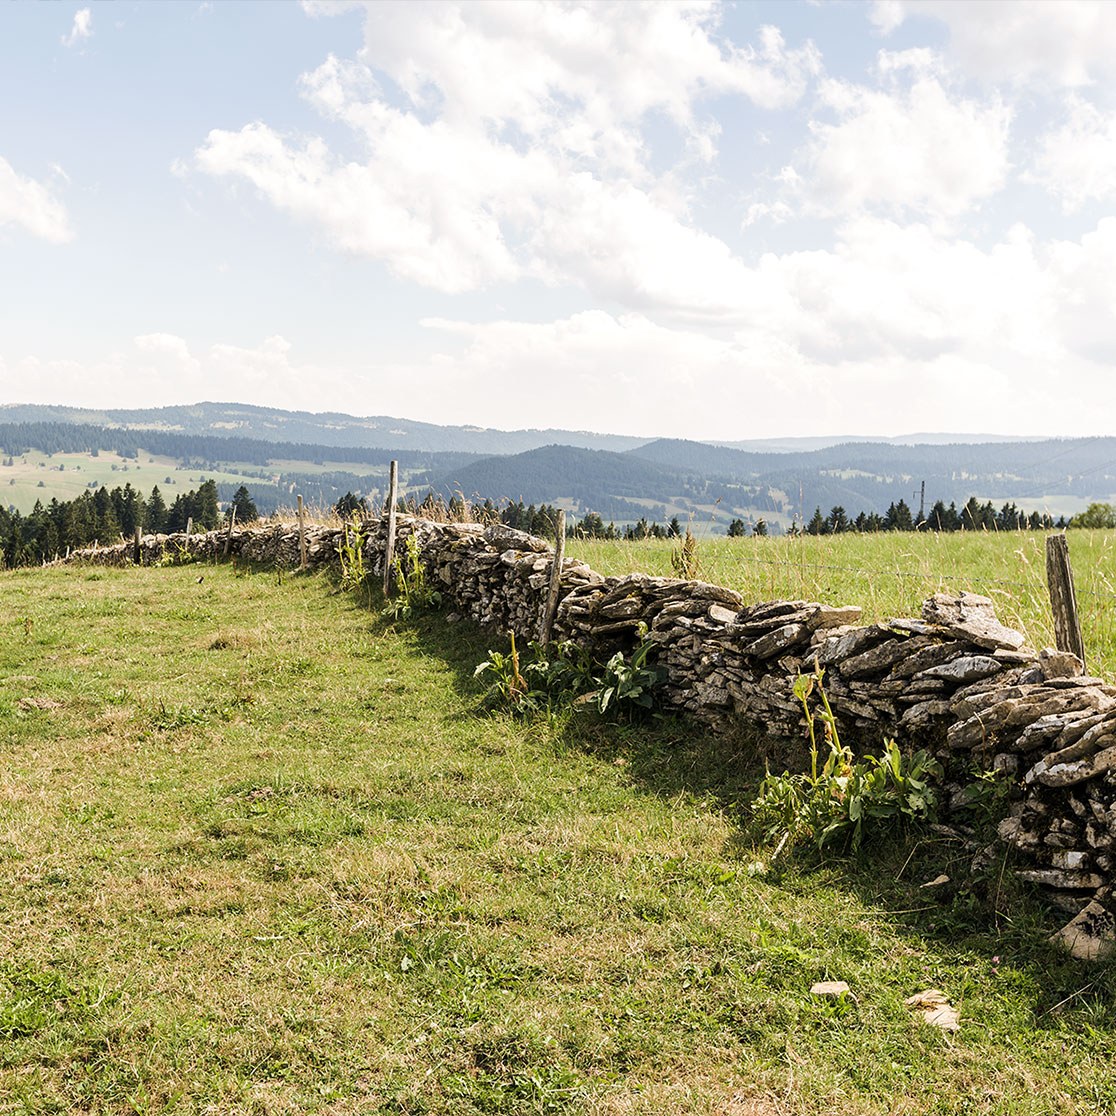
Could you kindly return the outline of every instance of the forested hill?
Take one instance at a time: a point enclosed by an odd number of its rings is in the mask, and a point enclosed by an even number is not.
[[[386,467],[395,458],[404,469],[445,471],[476,459],[479,455],[461,452],[442,452],[271,441],[235,436],[186,434],[151,428],[123,428],[58,422],[0,423],[0,449],[5,455],[17,456],[30,450],[39,450],[48,454],[115,451],[129,458],[141,450],[152,454],[206,463],[223,462],[263,465],[276,461],[322,462],[327,461]]]
[[[241,404],[203,402],[196,405],[124,410],[98,410],[42,405],[11,405],[0,407],[0,422],[66,423],[148,430],[192,436],[211,436],[334,447],[360,447],[407,452],[449,452],[484,455],[516,453],[555,442],[573,446],[624,451],[648,439],[617,435],[553,429],[527,429],[508,431],[467,426],[445,426],[388,416],[359,417],[345,413],[292,411]]]
[[[629,451],[627,455],[675,470],[699,471],[711,479],[747,481],[783,491],[797,504],[800,489],[804,511],[836,504],[881,512],[892,501],[903,497],[909,502],[925,480],[928,500],[965,502],[974,492],[984,498],[1038,501],[1057,494],[1086,500],[1107,499],[1116,491],[1116,437],[1018,442],[972,443],[926,445],[856,442],[801,452],[759,453],[680,440],[661,439]]]
[[[636,519],[650,510],[635,501],[648,500],[661,503],[680,488],[678,472],[625,454],[559,445],[551,445],[514,455],[493,457],[474,462],[443,477],[438,490],[448,498],[457,492],[470,499],[507,500],[538,504],[558,500],[572,503],[582,512],[594,511],[608,519]]]

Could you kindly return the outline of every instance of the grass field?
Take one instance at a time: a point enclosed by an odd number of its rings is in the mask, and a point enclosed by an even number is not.
[[[754,746],[671,721],[628,730],[557,718],[524,722],[479,714],[472,670],[492,641],[463,625],[390,626],[318,575],[300,577],[191,565],[172,569],[18,571],[4,574],[0,631],[0,1113],[661,1114],[1088,1114],[1116,1112],[1116,971],[1067,961],[1044,942],[1061,920],[1012,889],[1002,861],[936,899],[917,885],[941,872],[964,881],[968,856],[943,838],[890,846],[866,864],[772,869],[748,836],[744,806],[759,774]],[[951,1035],[915,1021],[902,1000],[927,987],[941,988],[961,1010],[961,1031]],[[817,979],[847,980],[853,995],[833,1000],[809,994]]]
[[[993,598],[1000,620],[1024,632],[1035,649],[1054,644],[1045,570],[1045,534],[967,532],[954,534],[914,533],[728,539],[699,537],[700,577],[739,590],[748,602],[782,599],[809,599],[834,604],[862,606],[866,622],[919,614],[923,600],[938,591],[971,591]],[[1116,533],[1105,531],[1074,530],[1068,536],[1089,670],[1110,678],[1116,675]],[[571,540],[567,552],[584,560],[604,575],[639,571],[672,577],[670,542],[618,542]]]
[[[49,455],[35,450],[13,458],[13,465],[0,465],[0,499],[5,507],[13,506],[22,513],[29,513],[37,500],[47,505],[53,497],[63,501],[74,499],[95,483],[95,488],[105,487],[111,490],[129,483],[146,498],[154,485],[158,485],[167,503],[171,504],[177,495],[197,488],[204,479],[212,479],[221,484],[260,484],[259,478],[239,471],[234,467],[222,470],[206,470],[195,467],[183,468],[173,459],[140,452],[138,458],[128,459],[109,451],[102,451],[96,457],[89,453],[57,453]]]

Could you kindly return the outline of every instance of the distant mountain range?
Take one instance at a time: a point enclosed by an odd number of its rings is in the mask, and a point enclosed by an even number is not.
[[[1076,512],[1095,500],[1110,501],[1116,491],[1116,438],[1016,440],[990,435],[981,441],[938,433],[890,439],[770,439],[729,444],[630,437],[561,430],[501,430],[441,426],[404,419],[286,411],[238,404],[203,403],[189,407],[103,411],[25,405],[0,407],[0,430],[15,430],[7,424],[47,424],[55,433],[85,427],[91,447],[109,448],[114,438],[154,452],[209,463],[283,461],[282,478],[275,481],[288,495],[302,484],[296,462],[305,458],[321,470],[327,462],[346,462],[345,471],[315,476],[318,498],[329,500],[334,488],[381,492],[386,459],[398,456],[415,495],[429,490],[471,498],[557,504],[580,516],[592,511],[617,522],[678,517],[723,526],[735,518],[764,519],[777,528],[840,504],[851,517],[861,511],[882,513],[901,499],[918,515],[925,483],[925,512],[938,500],[960,506],[971,496],[1057,515]],[[47,429],[20,425],[20,431]]]
[[[203,402],[195,405],[133,410],[100,410],[38,405],[0,405],[0,422],[57,422],[154,430],[191,435],[234,436],[273,442],[311,443],[326,446],[485,454],[511,454],[556,443],[585,448],[625,451],[651,439],[555,429],[505,431],[467,426],[442,426],[405,419],[382,416],[359,417],[338,413],[295,412],[244,404]]]

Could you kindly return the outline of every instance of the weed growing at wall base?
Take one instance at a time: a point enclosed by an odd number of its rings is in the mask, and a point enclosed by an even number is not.
[[[528,660],[522,664],[513,632],[509,632],[510,652],[489,651],[487,659],[476,667],[473,675],[489,682],[483,703],[491,707],[503,707],[520,714],[544,710],[551,713],[564,709],[594,708],[603,716],[609,715],[615,720],[633,720],[650,712],[656,707],[657,689],[665,679],[665,670],[647,662],[656,645],[647,638],[646,626],[640,625],[640,642],[629,657],[618,651],[601,667],[595,667],[588,653],[570,641],[547,644],[532,641],[528,646]]]
[[[765,839],[778,842],[777,851],[811,841],[820,853],[831,847],[858,853],[865,836],[878,836],[893,829],[897,824],[925,822],[933,816],[937,802],[932,783],[943,775],[940,764],[923,749],[904,757],[893,739],[886,740],[883,753],[855,758],[850,748],[841,742],[836,721],[823,685],[824,670],[817,667],[812,674],[798,676],[793,689],[804,710],[810,744],[810,773],[767,775],[752,806],[756,822]],[[820,767],[816,724],[821,723],[827,753]],[[810,698],[816,691],[821,709],[811,709]]]
[[[435,610],[441,606],[442,594],[428,583],[417,538],[413,534],[407,536],[403,549],[403,553],[395,558],[392,565],[394,583],[396,595],[385,604],[385,614],[395,619],[409,619],[419,614]]]

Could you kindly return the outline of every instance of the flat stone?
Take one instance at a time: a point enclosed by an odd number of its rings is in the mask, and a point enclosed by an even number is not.
[[[1102,886],[1105,880],[1099,875],[1092,872],[1074,871],[1052,868],[1026,869],[1017,870],[1017,876],[1027,882],[1059,890],[1094,890]]]
[[[879,625],[870,625],[828,638],[818,652],[820,662],[823,666],[846,660],[872,646],[893,638],[893,633],[886,627]]]
[[[754,658],[767,659],[781,654],[788,649],[805,640],[809,635],[809,627],[804,623],[791,623],[771,631],[741,648],[743,654]]]
[[[911,706],[905,710],[900,719],[900,725],[908,729],[924,727],[935,720],[947,717],[950,711],[948,702],[940,700],[927,700]]]
[[[1003,664],[996,659],[989,656],[961,656],[951,661],[925,670],[922,676],[961,683],[967,683],[999,673],[1004,669]]]
[[[992,599],[969,593],[962,593],[958,596],[941,593],[930,597],[923,605],[922,617],[925,622],[942,626],[957,637],[966,639],[978,646],[993,650],[999,648],[1016,650],[1024,644],[1024,636],[1020,632],[1006,627],[996,618]]]
[[[1047,787],[1058,788],[1074,785],[1107,773],[1116,769],[1116,737],[1108,736],[1103,739],[1112,744],[1092,756],[1069,762],[1049,762],[1050,757],[1045,757],[1032,767],[1024,776],[1024,783],[1028,785],[1038,782]]]
[[[810,991],[810,995],[839,998],[850,994],[850,987],[845,981],[820,981],[811,986]]]
[[[910,678],[928,669],[953,660],[962,654],[966,645],[959,641],[937,642],[913,651],[906,657],[894,666],[887,679],[899,679]]]
[[[916,636],[893,639],[836,663],[836,669],[846,678],[855,678],[886,673],[896,664],[924,644],[925,637]]]
[[[734,624],[737,614],[736,612],[721,605],[715,603],[709,606],[707,614],[710,619],[717,623],[724,625]]]

